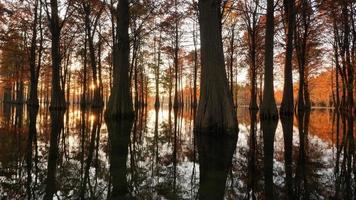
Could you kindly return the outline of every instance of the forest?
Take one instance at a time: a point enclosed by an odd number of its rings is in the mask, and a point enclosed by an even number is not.
[[[151,194],[150,199],[161,197],[168,199],[237,199],[242,189],[231,186],[238,196],[229,196],[227,184],[234,179],[233,172],[237,167],[233,163],[243,157],[241,144],[245,141],[249,176],[246,180],[248,190],[243,199],[296,199],[300,189],[305,192],[299,198],[314,199],[318,197],[341,199],[352,199],[356,193],[342,194],[341,190],[349,191],[352,184],[345,182],[341,189],[336,186],[345,179],[340,177],[350,172],[355,154],[354,144],[355,140],[356,54],[356,2],[352,0],[106,0],[2,0],[0,4],[0,122],[0,155],[4,146],[13,143],[9,132],[25,132],[24,156],[24,166],[16,166],[20,169],[27,170],[27,190],[20,195],[0,183],[0,197],[58,199],[74,198],[81,199],[102,199],[101,192],[93,188],[92,168],[98,170],[101,144],[108,160],[102,161],[109,166],[102,182],[109,183],[103,190],[108,199],[145,199],[144,192]],[[336,185],[325,193],[307,194],[308,183],[301,189],[301,176],[307,176],[314,169],[298,168],[300,162],[308,164],[308,145],[303,143],[313,142],[312,138],[319,138],[317,145],[330,145],[337,150],[332,161],[337,179],[328,181]],[[140,165],[133,158],[139,151],[130,149],[153,141],[152,145],[158,145],[162,134],[162,146],[157,148],[156,160],[148,163],[165,162],[174,167],[173,190],[150,185],[146,182],[140,184],[128,181],[138,172],[131,168]],[[75,133],[80,132],[74,143],[82,144],[76,151],[82,165],[80,183],[67,193],[61,189],[63,184],[58,181],[66,150],[62,145]],[[185,144],[190,143],[188,160],[193,162],[193,179],[196,161],[199,165],[199,188],[195,191],[192,180],[191,191],[197,196],[179,196],[176,173],[183,158]],[[38,153],[39,137],[46,133],[47,151],[40,155],[46,157],[42,186],[33,186],[33,156],[39,162]],[[278,196],[278,186],[273,184],[275,168],[280,160],[274,157],[274,143],[285,147],[280,156],[285,158],[285,196]],[[0,158],[0,180],[11,180],[6,175],[5,157]],[[159,151],[165,152],[164,144],[173,147],[171,158],[159,158]],[[257,181],[250,177],[259,174],[264,179],[263,192],[258,190]],[[294,162],[293,145],[299,145],[299,160]],[[150,127],[148,118],[152,120],[152,130],[138,129],[139,125]],[[320,127],[318,119],[328,116],[324,127]],[[262,165],[264,173],[257,171],[258,165]],[[141,187],[148,187],[155,191],[143,191]],[[313,149],[312,155],[323,150]],[[258,150],[259,141],[265,145]],[[48,123],[43,123],[42,118],[49,119]],[[142,139],[142,130],[148,139]],[[11,161],[21,158],[15,155]],[[349,166],[338,167],[348,162]]]

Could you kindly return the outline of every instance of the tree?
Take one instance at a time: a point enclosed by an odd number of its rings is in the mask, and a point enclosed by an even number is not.
[[[274,0],[267,0],[267,16],[266,23],[265,46],[265,68],[264,85],[263,98],[261,108],[261,118],[274,118],[278,117],[278,113],[274,96],[273,71],[273,65],[274,33]]]
[[[38,94],[38,81],[40,73],[41,62],[42,56],[43,30],[41,21],[42,13],[42,6],[40,6],[40,4],[39,0],[35,0],[34,4],[33,13],[32,33],[32,37],[31,41],[29,58],[30,72],[30,96],[28,102],[28,104],[33,106],[37,106],[39,105]],[[38,62],[36,65],[37,54],[36,56],[37,38],[37,29],[41,30],[40,31],[40,45],[38,51]],[[38,8],[40,12],[38,17]],[[39,24],[39,27],[36,26]]]
[[[235,133],[238,131],[237,120],[232,97],[229,87],[226,75],[223,50],[221,30],[222,30],[221,21],[221,1],[207,0],[199,0],[199,14],[201,49],[201,82],[200,97],[195,126],[197,130],[202,132],[229,133]]]
[[[133,116],[132,100],[130,92],[129,83],[129,55],[130,51],[129,44],[129,36],[128,32],[129,26],[129,5],[128,0],[119,0],[118,5],[117,12],[117,17],[118,23],[116,31],[117,31],[117,38],[115,38],[114,49],[113,53],[114,61],[117,60],[117,62],[113,62],[114,64],[113,87],[109,99],[106,112],[107,117],[112,118],[124,118]]]
[[[93,102],[92,107],[102,107],[103,105],[103,100],[101,94],[98,75],[100,72],[98,69],[98,64],[100,67],[100,64],[97,59],[96,55],[96,51],[94,43],[94,39],[96,31],[97,26],[102,13],[104,6],[100,4],[102,3],[99,1],[82,1],[81,4],[83,12],[84,18],[85,30],[89,48],[89,54],[90,62],[92,70],[92,76],[94,88]]]
[[[257,101],[257,75],[258,69],[259,47],[260,41],[261,18],[259,17],[259,13],[260,9],[259,0],[255,0],[249,1],[246,0],[242,2],[241,7],[243,7],[242,12],[242,17],[244,21],[245,26],[247,30],[247,39],[246,44],[247,42],[248,50],[247,57],[248,57],[247,61],[250,66],[250,82],[251,92],[250,90],[251,99],[249,108],[252,110],[258,110]]]
[[[284,78],[284,85],[283,96],[280,110],[280,114],[283,115],[293,115],[294,107],[293,86],[292,67],[293,45],[293,34],[294,30],[295,18],[294,0],[285,0],[283,1],[284,7],[285,18],[286,30],[286,51],[285,55]]]
[[[51,35],[51,47],[52,69],[52,78],[51,101],[50,108],[54,110],[58,110],[65,109],[66,106],[65,103],[64,89],[60,82],[61,78],[61,63],[62,57],[60,48],[60,44],[61,30],[63,26],[64,21],[60,21],[59,15],[58,2],[57,0],[50,0],[50,13],[47,3],[46,5],[46,9],[49,27]]]

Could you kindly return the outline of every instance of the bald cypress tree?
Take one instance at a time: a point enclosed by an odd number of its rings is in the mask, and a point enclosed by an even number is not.
[[[261,118],[278,118],[278,113],[274,96],[273,72],[273,60],[274,38],[274,0],[267,0],[267,19],[266,23],[265,46],[265,67],[264,74],[265,72],[264,81],[264,85],[263,98],[261,108]]]
[[[113,80],[113,86],[107,107],[106,116],[110,118],[123,118],[132,117],[134,114],[132,106],[132,98],[130,93],[129,74],[129,54],[130,50],[129,41],[129,35],[128,31],[129,27],[129,4],[128,0],[119,0],[117,12],[118,12],[117,17],[118,24],[117,27],[117,38],[115,38],[116,41],[114,45],[113,56],[114,71]]]
[[[200,99],[197,113],[195,126],[197,131],[204,132],[229,132],[233,133],[238,131],[237,120],[232,97],[229,87],[226,75],[223,50],[221,27],[221,1],[211,0],[199,0],[199,16],[201,43],[201,82]]]
[[[284,85],[283,96],[280,111],[281,115],[293,115],[294,107],[293,87],[292,66],[293,44],[293,35],[295,23],[295,11],[294,4],[295,4],[294,0],[284,0],[284,7],[286,19],[286,24],[287,28],[286,33],[286,54],[284,70]]]

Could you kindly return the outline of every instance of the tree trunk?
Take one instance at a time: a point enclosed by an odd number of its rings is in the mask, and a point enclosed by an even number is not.
[[[63,90],[61,86],[60,79],[61,64],[60,41],[60,33],[61,29],[60,24],[58,13],[58,4],[57,0],[51,0],[50,3],[51,8],[50,27],[52,37],[51,40],[52,48],[51,46],[52,68],[52,81],[51,98],[50,109],[55,110],[61,110],[66,108],[65,103],[65,99]]]
[[[233,24],[231,32],[233,33],[231,33],[230,46],[230,64],[229,62],[230,66],[229,65],[230,73],[230,91],[232,96],[234,96],[233,85],[234,82],[233,77],[233,72],[234,56],[234,47],[235,31],[235,24]]]
[[[155,108],[159,108],[160,104],[159,95],[159,87],[160,75],[160,71],[161,55],[161,38],[162,38],[161,34],[161,30],[160,29],[160,34],[158,44],[158,50],[157,63],[155,67],[156,67],[155,71],[156,77],[156,91],[155,104]]]
[[[284,0],[284,7],[286,18],[287,31],[286,36],[286,53],[284,71],[284,85],[282,101],[281,105],[280,112],[281,115],[285,115],[292,116],[294,111],[294,106],[293,83],[292,67],[293,45],[293,34],[294,30],[295,18],[294,0]]]
[[[117,25],[118,33],[118,55],[113,55],[114,57],[118,57],[118,61],[117,66],[114,66],[114,85],[109,99],[108,106],[106,112],[106,116],[110,118],[124,118],[128,117],[131,118],[134,114],[132,106],[132,100],[129,87],[129,54],[130,50],[128,28],[129,30],[129,4],[128,0],[119,0],[118,9],[118,27]]]
[[[38,93],[37,91],[38,87],[38,78],[36,70],[36,48],[37,30],[38,14],[37,9],[38,11],[38,0],[36,0],[35,3],[33,11],[34,13],[34,17],[32,27],[32,36],[30,50],[29,62],[30,66],[30,96],[28,101],[28,105],[36,107],[39,106]]]
[[[225,69],[221,29],[221,1],[209,0],[199,0],[199,17],[201,41],[201,81],[200,100],[195,124],[196,130],[201,132],[228,133],[234,134],[238,132],[237,119],[232,97],[230,91]]]
[[[274,96],[273,71],[273,59],[274,37],[274,0],[267,0],[267,20],[266,24],[265,47],[265,69],[264,84],[263,99],[261,107],[261,118],[278,118],[278,113]]]
[[[175,87],[174,102],[173,106],[176,110],[177,109],[179,105],[178,88],[178,76],[179,60],[178,56],[179,50],[179,45],[178,28],[178,21],[177,17],[179,16],[175,16],[175,27],[174,46],[175,44],[174,51],[174,61],[175,79]],[[177,14],[177,0],[175,0],[175,11]]]
[[[193,108],[196,109],[197,105],[197,79],[198,57],[197,46],[196,29],[196,25],[194,24],[193,34],[194,52],[194,70],[193,87]]]

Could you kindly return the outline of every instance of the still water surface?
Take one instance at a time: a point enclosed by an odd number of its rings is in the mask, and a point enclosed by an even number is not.
[[[193,113],[189,110],[176,112],[163,108],[157,111],[153,108],[138,110],[136,119],[120,122],[105,122],[102,111],[82,111],[76,107],[70,107],[66,113],[51,113],[45,108],[34,110],[25,107],[5,105],[1,104],[0,113],[0,199],[223,199],[354,199],[356,195],[355,162],[355,120],[351,117],[338,115],[328,110],[316,110],[293,118],[260,123],[257,113],[251,113],[246,109],[238,108],[239,135],[209,135],[195,136],[193,132]]]

